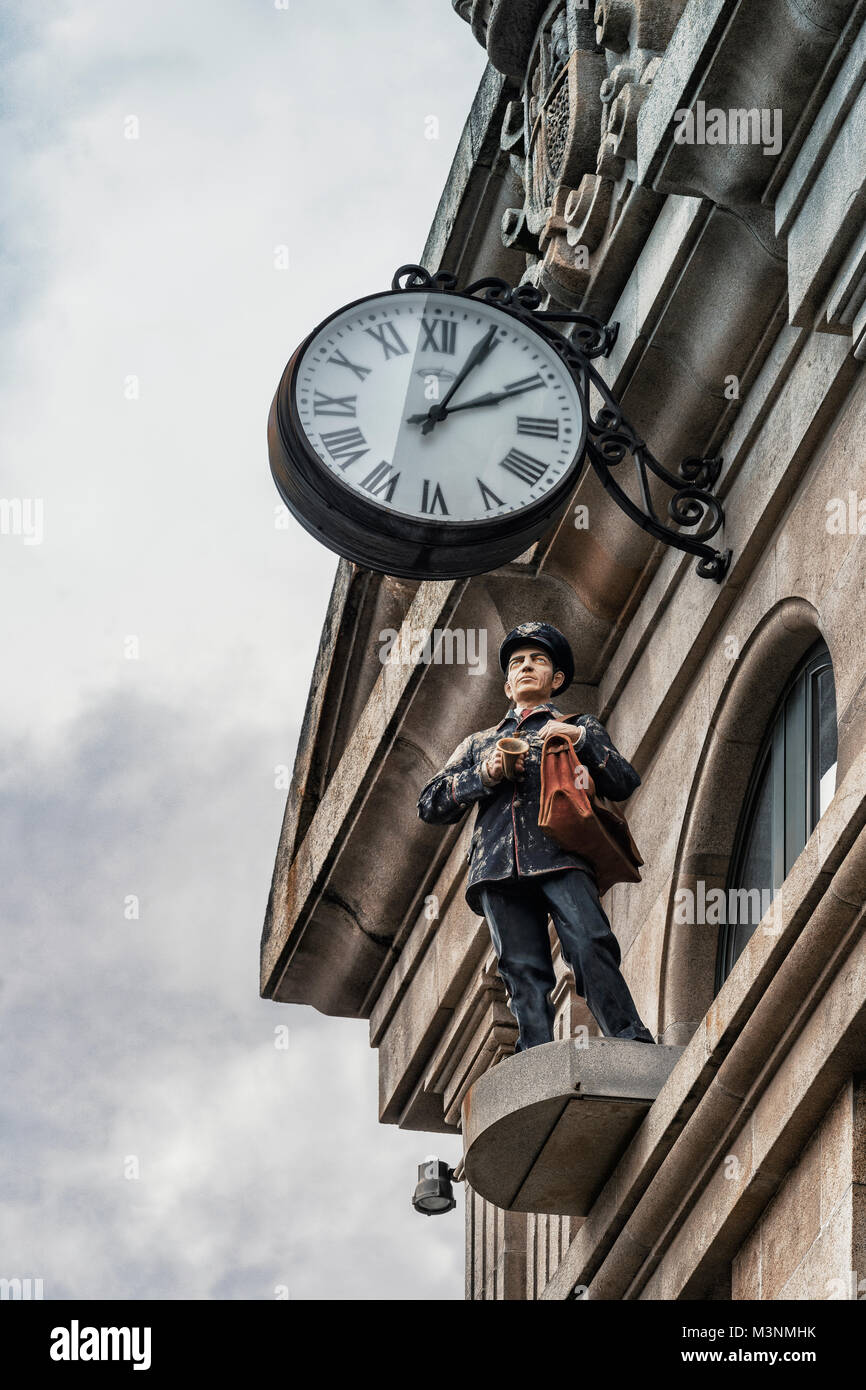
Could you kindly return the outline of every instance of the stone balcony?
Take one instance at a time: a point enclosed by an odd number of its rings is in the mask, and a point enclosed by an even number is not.
[[[478,1194],[503,1210],[585,1217],[685,1049],[610,1038],[590,1038],[582,1047],[573,1038],[547,1043],[504,1059],[472,1084],[463,1100],[464,1170],[467,1181]]]

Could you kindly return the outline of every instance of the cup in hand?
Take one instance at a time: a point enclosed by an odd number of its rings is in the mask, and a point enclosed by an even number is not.
[[[504,774],[508,780],[515,780],[515,771],[517,759],[529,751],[529,743],[520,738],[507,737],[499,740],[497,746],[502,755]]]

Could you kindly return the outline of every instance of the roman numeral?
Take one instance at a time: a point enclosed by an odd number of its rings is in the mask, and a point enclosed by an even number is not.
[[[314,415],[347,416],[355,417],[357,413],[357,396],[332,397],[317,389],[314,392]]]
[[[341,350],[337,350],[327,361],[348,368],[362,381],[370,373],[371,369],[367,367],[356,364],[350,361]]]
[[[544,386],[545,384],[539,373],[534,375],[511,383],[506,383],[505,390],[510,391],[524,391]]]
[[[393,323],[388,321],[374,327],[368,327],[364,330],[377,341],[383,349],[386,361],[392,356],[403,355],[409,351]]]
[[[360,486],[366,488],[373,496],[380,496],[385,492],[385,500],[391,503],[397,483],[401,476],[399,472],[392,474],[391,464],[383,461],[374,468],[361,482]]]
[[[360,429],[356,427],[321,434],[321,439],[324,446],[333,459],[340,460],[345,458],[345,462],[340,462],[339,467],[344,470],[370,450]]]
[[[429,348],[440,353],[454,354],[456,346],[456,338],[457,326],[456,322],[439,318],[432,321],[422,316],[421,325],[424,336],[419,349],[423,351]]]
[[[551,419],[517,416],[517,433],[520,434],[559,439],[559,418]]]
[[[424,478],[422,492],[421,511],[428,514],[435,514],[437,502],[443,515],[449,514],[440,486],[436,484],[431,498],[429,494],[430,481]]]
[[[483,482],[480,478],[475,478],[478,484],[485,504],[485,509],[488,510],[493,506],[499,506],[504,505],[504,501],[495,495]]]
[[[536,484],[549,466],[517,449],[512,449],[501,462],[501,466],[532,485]]]

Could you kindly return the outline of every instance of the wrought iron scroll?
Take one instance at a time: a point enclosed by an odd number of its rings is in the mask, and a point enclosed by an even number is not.
[[[442,271],[431,274],[421,266],[406,265],[399,268],[392,279],[392,290],[428,290],[477,297],[524,321],[545,338],[565,362],[576,381],[586,407],[588,423],[586,456],[603,486],[626,515],[653,538],[698,557],[697,574],[721,582],[730,567],[731,550],[720,551],[707,544],[724,524],[724,511],[713,491],[722,467],[722,458],[687,457],[676,475],[661,464],[623,415],[620,405],[593,364],[593,359],[608,356],[617,340],[618,324],[605,324],[582,312],[541,310],[542,294],[532,284],[513,287],[497,277],[483,277],[459,291],[456,276]],[[625,491],[611,472],[629,456],[633,460],[640,499],[640,506]],[[667,525],[658,514],[650,491],[650,474],[672,490],[666,511],[674,526]],[[590,388],[597,392],[603,404],[592,416]],[[573,332],[567,339],[553,324],[572,324]],[[690,534],[675,527],[701,528]]]

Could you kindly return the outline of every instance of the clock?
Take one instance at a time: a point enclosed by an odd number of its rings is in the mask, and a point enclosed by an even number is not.
[[[420,286],[410,277],[409,285],[356,300],[326,318],[297,349],[283,373],[269,414],[268,437],[271,472],[284,503],[303,527],[336,553],[377,572],[420,579],[464,577],[489,571],[517,557],[563,513],[583,467],[588,425],[585,398],[552,335],[534,326],[528,313],[440,286],[447,276]]]

